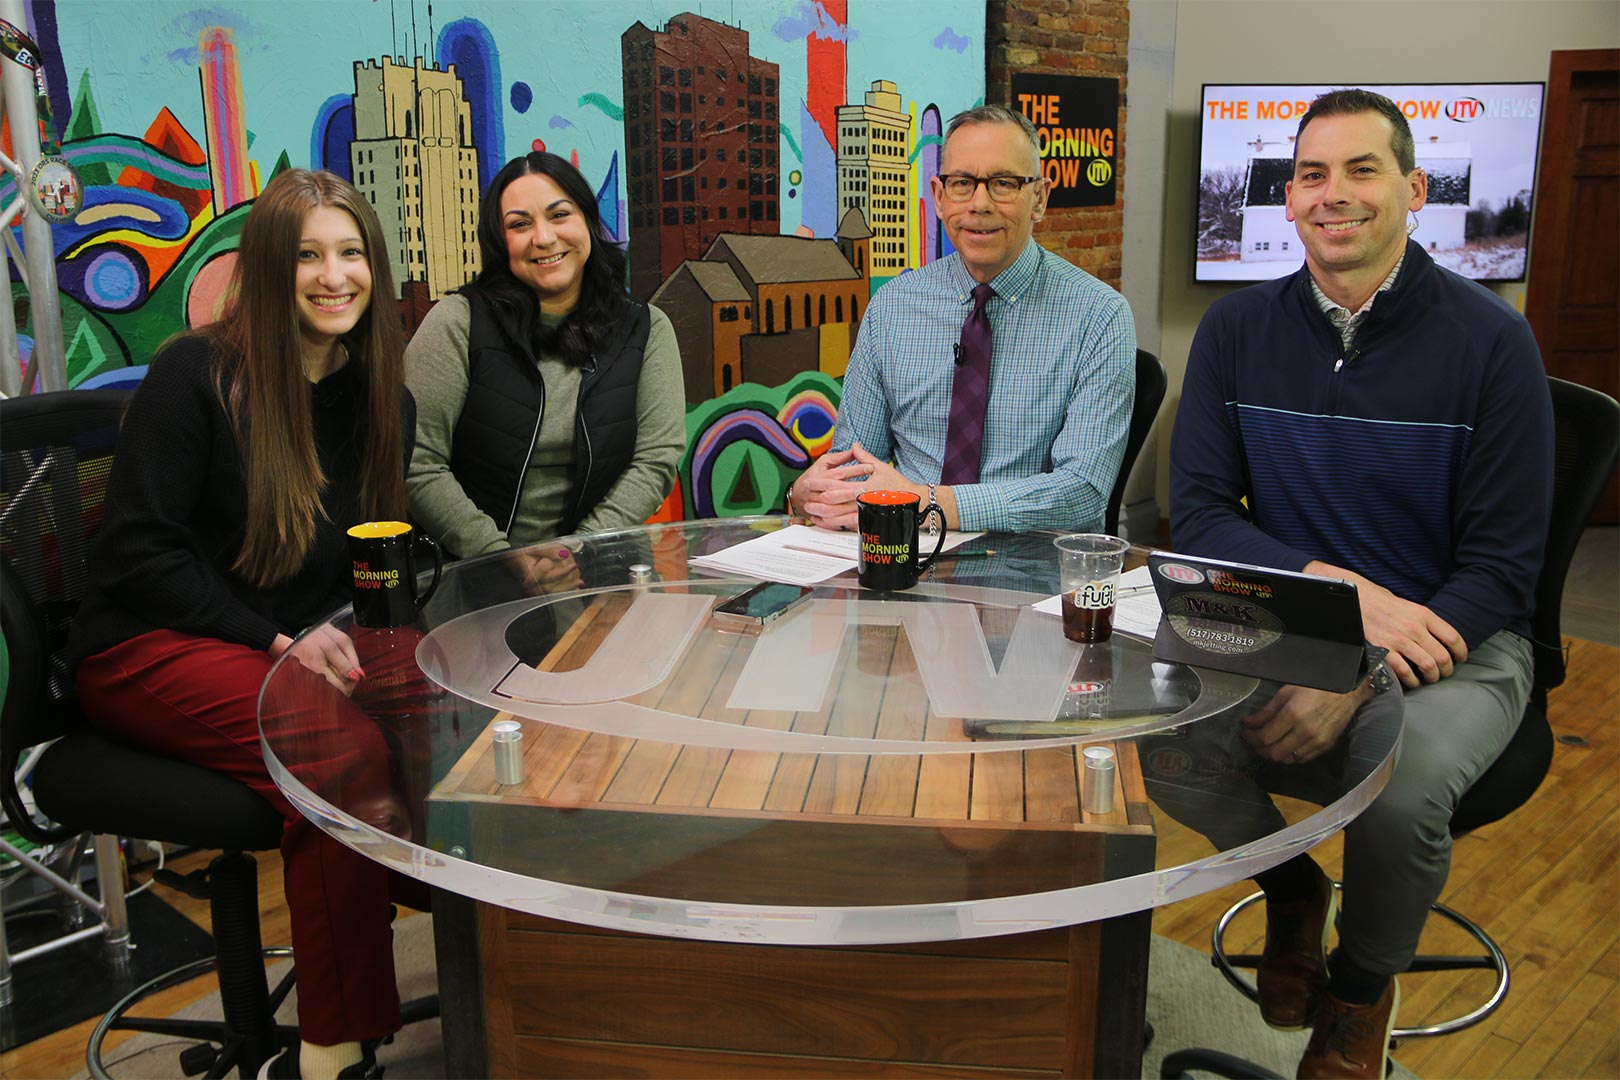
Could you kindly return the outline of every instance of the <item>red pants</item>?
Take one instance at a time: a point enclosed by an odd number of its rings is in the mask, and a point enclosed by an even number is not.
[[[152,631],[87,659],[78,667],[77,682],[84,713],[99,731],[126,743],[231,776],[263,796],[287,820],[281,847],[297,974],[299,1027],[303,1040],[322,1045],[384,1037],[401,1027],[392,951],[389,870],[323,833],[288,802],[269,777],[260,747],[257,713],[258,695],[273,662],[269,654],[240,645],[168,631]],[[316,675],[290,663],[277,679],[298,702],[298,778],[322,797],[369,824],[398,833],[409,830],[405,801],[397,795],[396,755],[362,703],[369,685],[403,705],[411,695],[401,689],[420,680],[411,649],[396,636],[387,650],[360,629],[354,638],[366,676],[351,701]]]

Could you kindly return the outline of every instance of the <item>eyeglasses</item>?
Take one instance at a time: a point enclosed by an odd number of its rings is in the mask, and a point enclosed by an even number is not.
[[[1009,202],[1016,198],[1026,184],[1038,182],[1041,178],[1037,176],[996,175],[987,177],[979,177],[963,174],[946,174],[939,177],[946,195],[952,202],[964,202],[971,199],[979,185],[983,184],[992,199],[997,202]]]

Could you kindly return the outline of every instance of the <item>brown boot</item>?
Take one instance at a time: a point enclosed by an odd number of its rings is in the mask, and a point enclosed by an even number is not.
[[[1326,944],[1333,924],[1338,899],[1332,884],[1314,863],[1315,891],[1309,899],[1285,903],[1266,903],[1267,923],[1265,947],[1257,972],[1257,991],[1262,1018],[1270,1027],[1281,1030],[1298,1030],[1310,1026],[1316,1016],[1320,994],[1327,981]]]
[[[1397,980],[1392,977],[1380,999],[1369,1005],[1348,1005],[1325,991],[1309,1044],[1296,1073],[1301,1078],[1366,1078],[1370,1080],[1383,1080],[1387,1072],[1389,1043],[1399,1005],[1400,995]]]

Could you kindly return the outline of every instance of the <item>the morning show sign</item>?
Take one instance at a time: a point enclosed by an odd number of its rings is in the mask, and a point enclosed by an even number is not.
[[[1043,74],[1015,73],[1011,76],[1012,104],[1035,124],[1043,174],[1051,184],[1049,206],[1056,208],[1113,205],[1116,201],[1118,148],[1119,85],[1117,79]]]

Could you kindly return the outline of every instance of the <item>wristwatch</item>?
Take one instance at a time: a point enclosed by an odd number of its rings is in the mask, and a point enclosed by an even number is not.
[[[1397,679],[1385,661],[1388,650],[1369,645],[1366,648],[1366,661],[1370,671],[1367,681],[1369,689],[1375,697],[1393,690],[1397,684]]]

